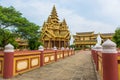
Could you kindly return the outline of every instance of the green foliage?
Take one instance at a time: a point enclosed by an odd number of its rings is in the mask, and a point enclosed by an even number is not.
[[[38,49],[38,47],[43,44],[37,40],[39,39],[37,38],[33,38],[29,39],[29,44],[30,48],[29,46],[30,50],[32,50]]]
[[[0,29],[0,34],[4,34],[5,35],[0,35],[0,46],[3,47],[9,43],[13,44],[15,47],[15,49],[18,45],[16,41],[15,43],[15,38],[16,34],[12,33],[8,30]]]
[[[69,48],[75,48],[75,45],[73,44],[69,46],[71,47]]]
[[[31,23],[30,22],[29,27],[19,27],[18,30],[19,33],[22,37],[23,38],[28,40],[28,44],[31,51],[32,50],[38,49],[38,46],[42,44],[39,42],[40,34],[38,30],[39,30],[39,26],[34,25],[36,24]]]
[[[40,36],[39,34],[41,33],[38,32],[40,27],[37,25],[33,23],[32,23],[29,21],[24,17],[22,15],[19,11],[16,11],[14,7],[11,7],[13,6],[6,8],[8,7],[4,7],[0,6],[0,29],[3,31],[0,31],[2,35],[0,35],[0,46],[4,47],[7,43],[12,42],[14,46],[15,45],[18,46],[16,45],[18,44],[14,43],[15,39],[17,36],[25,39],[30,40],[29,43],[32,39],[33,42],[35,39],[35,38],[39,38]],[[36,44],[33,44],[33,46],[36,46]],[[35,41],[36,42],[40,43],[37,41],[39,40]],[[15,34],[17,35],[14,35]]]
[[[4,28],[2,29],[10,27],[12,26],[12,27],[20,25],[19,26],[22,24],[19,22],[22,22],[21,17],[22,14],[15,10],[16,9],[12,7],[12,6],[7,8],[5,7],[0,6],[0,26],[1,24],[0,28]]]
[[[89,49],[91,47],[87,45],[86,44],[85,49]]]
[[[22,26],[18,28],[18,29],[17,33],[21,35],[21,37],[25,39],[29,39],[37,37],[39,37],[39,33],[40,34],[38,30],[39,30],[39,26],[36,25],[32,23],[29,23],[27,27],[22,27]]]
[[[76,48],[75,46],[75,50],[81,50],[81,48]]]
[[[117,47],[120,47],[120,28],[117,28],[115,31],[115,33],[113,37],[113,41],[117,44]]]

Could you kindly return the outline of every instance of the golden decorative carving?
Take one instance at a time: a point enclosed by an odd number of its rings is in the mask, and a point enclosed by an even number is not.
[[[65,47],[69,46],[70,37],[70,33],[68,29],[67,23],[66,22],[64,18],[62,22],[59,22],[59,20],[56,10],[55,6],[53,6],[53,8],[51,12],[51,13],[50,17],[49,15],[47,21],[43,23],[43,24],[41,32],[41,41],[43,42],[44,40],[44,47],[47,48],[53,48],[55,46],[58,48]],[[66,40],[67,44],[63,42],[65,42]]]

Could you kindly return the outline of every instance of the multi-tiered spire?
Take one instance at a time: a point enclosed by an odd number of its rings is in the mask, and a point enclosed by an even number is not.
[[[49,16],[47,20],[47,23],[50,23],[51,21],[51,17]]]
[[[64,18],[62,24],[65,25],[67,25],[66,20]]]
[[[50,16],[52,20],[56,20],[54,21],[59,22],[58,16],[57,13],[55,6],[56,5],[54,5]]]

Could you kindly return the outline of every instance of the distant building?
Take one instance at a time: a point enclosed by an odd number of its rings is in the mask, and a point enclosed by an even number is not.
[[[46,22],[44,22],[42,27],[41,34],[41,40],[43,43],[45,48],[53,48],[55,46],[58,48],[65,47],[69,46],[70,36],[70,31],[69,30],[66,22],[65,19],[61,22],[59,22],[59,21],[56,10],[55,6],[54,5],[50,16],[48,16],[48,18]]]
[[[75,47],[78,48],[83,49],[87,48],[91,48],[91,46],[93,46],[97,43],[97,39],[96,39],[98,35],[98,34],[94,34],[94,32],[78,32],[80,33],[76,33],[76,35],[73,35],[74,40],[73,44],[75,44]],[[112,37],[114,33],[101,33],[99,34],[101,38],[102,38],[102,42],[103,42],[108,39],[112,39]]]
[[[25,39],[20,38],[16,38],[15,40],[18,44],[17,50],[18,49],[27,49],[28,47],[28,41]]]

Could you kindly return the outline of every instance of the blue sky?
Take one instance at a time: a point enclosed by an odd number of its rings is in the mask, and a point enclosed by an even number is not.
[[[76,32],[80,32],[95,31],[95,33],[99,33],[100,32],[105,33],[114,32],[116,28],[120,26],[120,0],[0,0],[0,5],[8,7],[9,6],[13,6],[19,11],[29,20],[41,26],[42,26],[44,21],[46,21],[51,12],[53,5],[57,6],[56,7],[59,18],[61,21],[65,18],[71,32],[71,34],[75,34]]]

